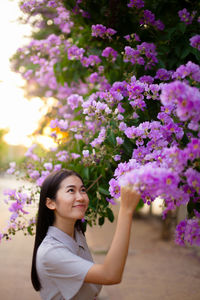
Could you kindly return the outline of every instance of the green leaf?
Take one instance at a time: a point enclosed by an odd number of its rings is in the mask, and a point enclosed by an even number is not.
[[[192,48],[191,51],[192,54],[195,55],[195,56],[198,62],[200,59],[200,52],[195,48],[190,47]]]
[[[103,188],[104,187],[98,187],[99,192],[104,195],[109,196],[110,194],[108,190]]]
[[[87,167],[86,166],[83,170],[83,174],[84,178],[86,178],[88,181],[89,177],[89,168]]]
[[[109,143],[114,146],[116,146],[116,140],[115,135],[112,129],[109,129],[107,138],[108,138]]]
[[[178,43],[177,46],[175,48],[175,52],[178,58],[179,57],[181,56],[182,49]]]
[[[176,30],[176,27],[172,27],[174,28],[169,28],[171,29],[167,30],[167,38],[170,39],[171,39],[171,37]]]
[[[101,217],[98,219],[98,223],[101,227],[103,225],[105,221],[105,217],[101,216],[103,217]]]
[[[179,23],[177,27],[184,35],[187,25],[184,23]]]
[[[136,212],[137,211],[143,207],[144,205],[144,203],[142,199],[140,199],[138,204],[136,208]]]
[[[108,206],[106,210],[109,221],[112,222],[114,221],[114,215],[112,211]]]
[[[28,229],[27,230],[30,235],[33,235],[32,231],[32,227],[30,226],[26,228]]]
[[[122,145],[123,149],[124,149],[126,154],[129,156],[131,156],[133,151],[133,143],[131,143],[131,141],[127,138],[125,138],[124,143]]]
[[[182,52],[181,55],[180,59],[181,58],[182,59],[186,57],[190,52],[191,48],[189,47],[185,47]]]

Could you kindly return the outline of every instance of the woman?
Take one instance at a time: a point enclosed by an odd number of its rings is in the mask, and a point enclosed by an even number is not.
[[[118,284],[121,280],[127,256],[128,250],[133,213],[138,203],[140,196],[132,188],[121,188],[121,201],[116,230],[111,246],[105,258],[104,264],[94,264],[81,227],[81,220],[84,216],[88,206],[89,200],[83,181],[79,174],[73,171],[64,169],[50,174],[45,180],[41,188],[40,199],[36,230],[35,244],[33,254],[31,278],[34,287],[36,291],[40,291],[42,299],[47,300],[94,300],[100,291],[102,285]]]

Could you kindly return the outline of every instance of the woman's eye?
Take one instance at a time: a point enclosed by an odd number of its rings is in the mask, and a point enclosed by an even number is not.
[[[74,189],[70,188],[72,189],[67,190],[67,192],[74,192]]]
[[[86,188],[81,189],[82,192],[85,193],[86,193]]]

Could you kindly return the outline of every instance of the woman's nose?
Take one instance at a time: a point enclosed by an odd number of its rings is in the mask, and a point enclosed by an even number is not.
[[[76,199],[79,201],[83,201],[84,200],[83,195],[79,192],[77,191],[76,195]]]

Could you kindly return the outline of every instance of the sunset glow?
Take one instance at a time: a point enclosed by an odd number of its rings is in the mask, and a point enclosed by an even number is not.
[[[45,107],[43,101],[39,98],[35,98],[28,100],[24,97],[24,93],[22,87],[24,84],[23,79],[17,74],[11,71],[9,58],[14,54],[17,49],[27,43],[29,42],[27,37],[30,33],[30,26],[18,23],[17,19],[21,14],[17,1],[3,0],[0,4],[0,22],[1,28],[7,28],[1,32],[1,42],[0,63],[1,67],[0,72],[0,102],[1,106],[0,113],[0,129],[7,129],[10,131],[4,136],[4,140],[9,144],[14,145],[23,145],[28,147],[32,144],[33,140],[30,136],[37,128],[39,120],[47,113],[48,107]],[[40,136],[37,141],[47,148],[55,146],[52,138],[45,136]]]

